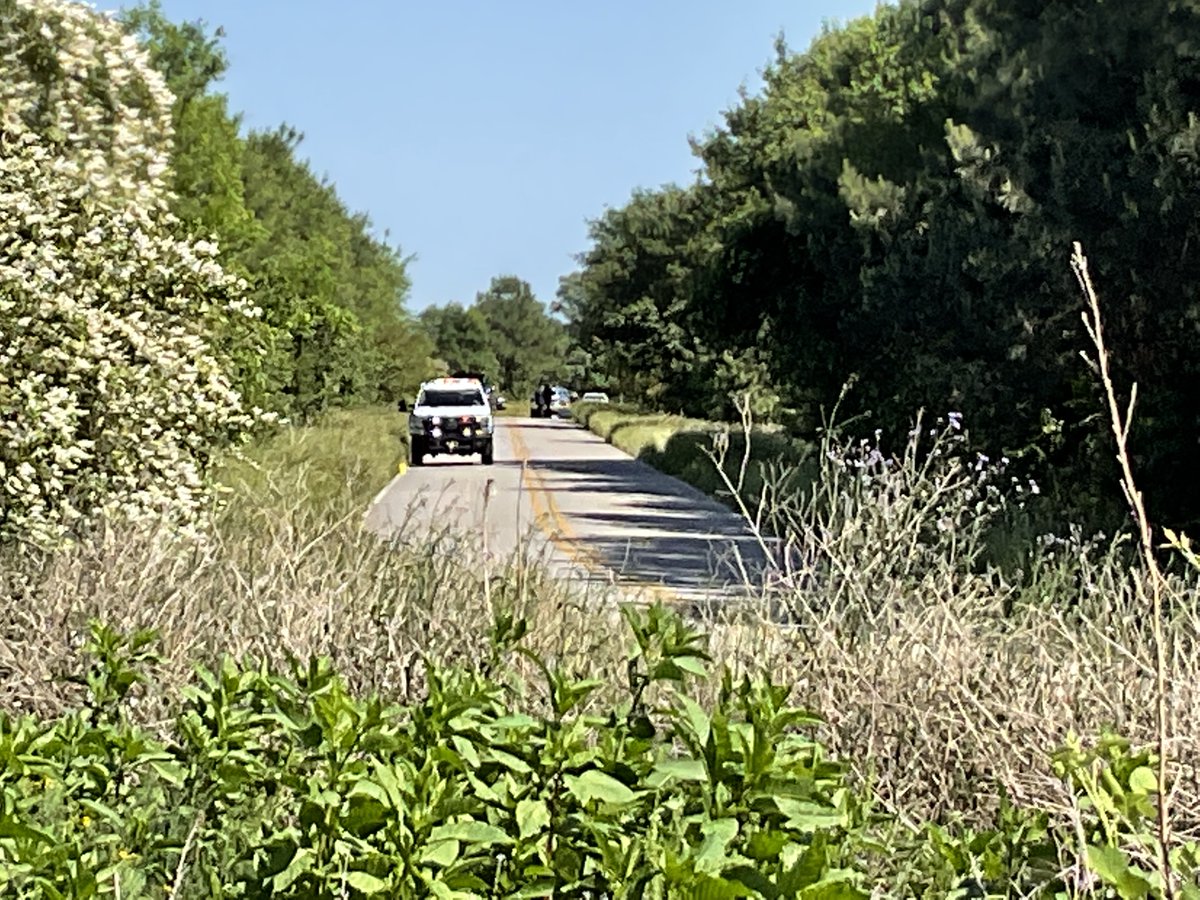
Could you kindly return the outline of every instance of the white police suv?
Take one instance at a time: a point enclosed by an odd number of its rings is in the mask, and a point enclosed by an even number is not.
[[[422,466],[426,455],[436,456],[440,454],[464,455],[479,454],[484,465],[493,464],[493,441],[494,425],[491,407],[482,382],[473,378],[440,378],[423,383],[409,417],[409,429],[412,466]]]

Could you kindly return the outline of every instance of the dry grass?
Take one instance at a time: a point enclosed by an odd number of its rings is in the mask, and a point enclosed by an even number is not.
[[[887,599],[869,619],[827,606],[821,594],[790,596],[791,627],[784,631],[767,622],[714,631],[725,650],[795,686],[796,699],[826,715],[828,744],[835,753],[851,760],[887,806],[914,822],[960,812],[978,823],[994,811],[999,784],[1018,802],[1068,815],[1073,801],[1050,769],[1050,755],[1072,732],[1089,739],[1110,728],[1143,745],[1156,742],[1156,681],[1152,640],[1134,584],[1114,584],[1119,564],[1088,566],[1073,609],[1051,602],[1010,607],[1015,590],[998,579],[942,571],[908,585],[861,581],[850,586],[837,576],[838,589],[873,605]],[[1173,586],[1181,610],[1167,624],[1176,663],[1169,684],[1176,715],[1175,773],[1180,827],[1194,835],[1200,823],[1200,789],[1195,762],[1200,759],[1200,701],[1195,584]]]
[[[401,532],[388,544],[362,527],[367,500],[394,474],[396,441],[386,435],[394,423],[378,411],[337,415],[318,427],[286,432],[223,474],[233,493],[206,540],[193,540],[143,529],[113,532],[46,557],[13,548],[0,561],[0,592],[10,600],[0,608],[0,709],[49,714],[78,701],[78,687],[66,679],[80,671],[79,650],[93,618],[124,632],[150,627],[160,632],[163,662],[155,680],[162,690],[153,703],[169,703],[196,663],[214,664],[224,655],[265,661],[280,668],[315,655],[331,656],[353,689],[403,700],[421,691],[422,655],[479,666],[489,658],[488,629],[499,607],[532,623],[528,643],[554,661],[596,658],[595,642],[610,643],[614,611],[592,605],[546,575],[526,551],[491,567],[487,591],[476,543],[452,532],[416,535]]]
[[[1170,785],[1173,822],[1168,826],[1164,795],[1160,795],[1159,843],[1200,838],[1200,565],[1166,576],[1157,564],[1151,526],[1133,481],[1126,441],[1133,402],[1124,416],[1112,393],[1095,294],[1085,284],[1091,315],[1085,319],[1097,348],[1096,371],[1108,396],[1120,467],[1113,474],[1130,503],[1137,530],[1110,541],[1053,538],[1032,552],[1031,573],[1007,577],[985,563],[988,528],[1022,498],[990,460],[966,457],[960,419],[952,415],[929,431],[918,421],[903,452],[890,459],[868,441],[824,444],[820,475],[809,491],[799,493],[782,473],[742,509],[748,522],[782,542],[780,584],[737,629],[715,628],[727,654],[795,686],[798,699],[827,716],[830,748],[852,761],[886,806],[912,823],[960,814],[979,824],[995,811],[999,786],[1018,803],[1054,812],[1065,823],[1077,813],[1077,800],[1051,770],[1050,755],[1074,734],[1089,742],[1108,730],[1155,750],[1161,762],[1160,783]],[[729,471],[718,441],[717,469]],[[732,495],[741,487],[736,476],[726,479]],[[788,627],[778,627],[781,608]]]

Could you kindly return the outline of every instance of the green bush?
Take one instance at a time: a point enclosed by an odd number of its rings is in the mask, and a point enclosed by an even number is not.
[[[288,677],[248,662],[198,670],[165,732],[153,733],[131,722],[144,672],[155,663],[153,632],[125,635],[93,624],[83,708],[49,721],[0,714],[0,881],[13,898],[170,897],[678,897],[751,898],[831,897],[1164,896],[1153,868],[1154,757],[1110,736],[1092,751],[1073,741],[1055,757],[1056,772],[1078,797],[1077,827],[1054,826],[1046,813],[1003,802],[993,828],[977,829],[934,823],[911,827],[872,812],[844,766],[807,735],[820,720],[788,703],[789,688],[725,674],[716,701],[705,710],[685,690],[689,677],[706,673],[705,637],[660,607],[624,614],[634,640],[621,702],[597,704],[600,682],[535,662],[543,676],[538,689],[505,672],[505,660],[524,651],[525,621],[500,613],[492,627],[489,658],[476,670],[430,662],[424,697],[404,707],[352,696],[327,659],[294,664]],[[1185,897],[1196,897],[1197,845],[1179,844],[1171,857]],[[1087,861],[1085,869],[1064,864],[1077,849]]]
[[[826,758],[820,745],[804,734],[817,720],[786,703],[787,688],[726,677],[716,706],[706,712],[681,689],[688,676],[705,672],[704,636],[658,608],[626,615],[635,640],[624,704],[593,710],[588,699],[602,683],[542,666],[544,703],[530,701],[531,685],[431,663],[426,696],[405,708],[351,697],[328,662],[315,660],[283,677],[262,667],[227,662],[217,671],[199,670],[166,736],[155,736],[129,723],[142,668],[152,662],[148,632],[126,637],[94,625],[86,708],[51,721],[0,718],[0,879],[11,897],[160,896],[326,897],[397,896],[675,896],[682,886],[715,897],[790,897],[818,887],[820,896],[866,897],[855,836],[863,815],[842,765]],[[493,632],[493,665],[519,648],[525,622],[501,615]]]
[[[241,441],[267,418],[236,387],[246,377],[257,376],[262,349],[261,312],[241,280],[221,267],[215,244],[183,236],[167,208],[173,197],[169,182],[172,96],[141,50],[127,41],[116,23],[81,4],[50,0],[0,6],[0,94],[3,98],[3,163],[0,170],[0,543],[53,545],[117,520],[197,525],[209,498],[205,476],[210,457],[221,448]],[[238,358],[224,350],[218,332]]]

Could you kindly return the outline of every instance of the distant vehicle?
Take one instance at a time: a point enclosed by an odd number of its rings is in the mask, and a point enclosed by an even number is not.
[[[423,466],[425,454],[436,456],[440,454],[467,455],[478,453],[484,465],[493,465],[493,439],[494,425],[491,406],[481,381],[476,378],[440,378],[423,383],[409,416],[410,458],[412,466]],[[402,413],[408,409],[402,399],[397,406]]]
[[[564,387],[555,385],[552,389],[552,395],[549,410],[551,415],[566,413],[570,409],[571,403],[571,396],[569,391]]]
[[[551,386],[543,384],[533,394],[531,398],[531,413],[534,418],[551,418],[557,415],[565,414],[570,408],[572,400],[571,392],[563,386]]]
[[[497,391],[494,390],[490,392],[489,397],[492,402],[493,407],[498,410],[502,410],[506,409],[507,401],[505,397]]]
[[[594,392],[586,392],[582,395],[581,402],[586,403],[608,404],[610,399],[606,392]]]

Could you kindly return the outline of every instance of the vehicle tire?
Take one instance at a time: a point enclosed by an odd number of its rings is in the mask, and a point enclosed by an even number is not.
[[[424,462],[425,447],[423,438],[412,436],[410,444],[410,462],[411,466],[422,466]]]
[[[481,460],[484,465],[492,465],[494,462],[494,453],[493,444],[490,440],[483,448],[481,452]]]

